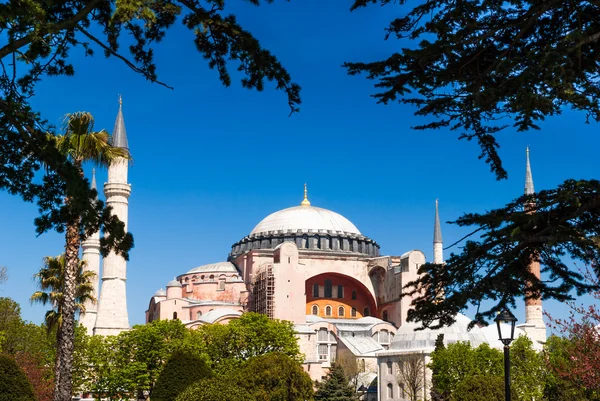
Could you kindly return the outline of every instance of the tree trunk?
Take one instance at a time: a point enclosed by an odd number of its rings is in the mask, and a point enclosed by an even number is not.
[[[72,374],[75,330],[75,303],[76,275],[79,263],[79,251],[80,243],[78,219],[67,226],[66,234],[65,261],[64,283],[62,303],[60,310],[62,321],[58,328],[56,370],[56,376],[54,392],[54,401],[70,401],[72,393]]]
[[[56,375],[54,393],[54,401],[70,401],[72,397],[72,377],[75,331],[75,311],[76,279],[79,266],[79,252],[81,240],[79,233],[80,223],[80,219],[79,215],[73,216],[74,212],[67,197],[66,204],[68,211],[71,215],[66,229],[64,285],[61,305],[59,305],[59,312],[61,316],[61,323],[58,328],[56,370]],[[83,177],[82,161],[75,159],[74,164],[78,169],[81,176]]]

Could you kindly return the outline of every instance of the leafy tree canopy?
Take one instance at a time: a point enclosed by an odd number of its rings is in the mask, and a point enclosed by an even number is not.
[[[597,239],[600,235],[600,182],[595,180],[587,181],[568,180],[556,189],[542,191],[530,196],[524,196],[499,209],[482,214],[467,214],[457,220],[457,225],[474,228],[473,233],[480,233],[480,239],[467,241],[459,254],[451,254],[445,265],[425,264],[419,270],[423,275],[407,285],[407,295],[415,295],[414,308],[408,312],[408,320],[421,320],[425,326],[438,327],[452,323],[457,313],[470,305],[476,305],[477,311],[473,324],[493,319],[497,312],[507,307],[516,307],[516,299],[523,297],[540,297],[544,299],[555,299],[563,302],[572,298],[572,289],[577,295],[599,288],[597,284],[589,282],[565,260],[564,256],[596,265],[596,269],[600,269],[600,250]],[[538,280],[529,269],[530,262],[538,260],[541,265],[542,280]],[[481,307],[485,300],[492,301],[486,310]]]
[[[172,401],[181,393],[194,383],[212,376],[212,372],[208,365],[206,356],[202,357],[198,355],[180,350],[173,353],[167,362],[158,378],[151,395],[152,401]]]
[[[238,319],[232,320],[226,325],[213,324],[203,326],[192,332],[192,336],[197,336],[200,343],[205,344],[207,353],[213,363],[214,368],[222,369],[225,364],[217,366],[221,361],[240,362],[258,356],[273,352],[279,352],[299,361],[301,356],[295,332],[291,322],[274,319],[269,319],[266,315],[250,312],[244,314]]]
[[[482,400],[491,401],[505,401],[505,396],[504,381],[503,376],[483,375],[468,376],[458,384],[450,399],[452,401],[478,401]]]
[[[110,234],[103,246],[103,252],[114,246],[127,258],[128,250],[117,246],[126,238],[122,228],[113,219],[103,203],[95,200],[95,193],[66,156],[57,150],[48,134],[57,131],[29,103],[36,92],[36,85],[45,77],[58,75],[69,76],[76,74],[76,67],[69,56],[77,49],[92,57],[98,49],[103,54],[125,64],[148,80],[168,86],[158,80],[154,49],[175,23],[180,23],[190,31],[190,38],[224,85],[231,85],[229,68],[232,63],[242,75],[241,85],[250,89],[263,90],[266,81],[273,81],[277,89],[285,92],[291,112],[298,111],[300,87],[294,83],[281,63],[238,23],[236,17],[225,13],[225,0],[140,1],[78,0],[62,3],[10,0],[0,4],[0,34],[5,40],[0,47],[0,157],[0,189],[19,195],[26,201],[38,203],[40,215],[36,222],[38,234],[53,229],[63,233],[68,219],[73,216],[89,216],[84,222],[83,232],[88,235],[102,227]],[[38,172],[43,165],[47,170],[40,182]],[[72,202],[68,210],[63,201],[67,197]],[[261,4],[260,0],[246,0],[255,6]],[[124,41],[133,42],[123,49]]]
[[[593,1],[531,1],[527,0],[467,1],[425,0],[412,7],[406,0],[355,0],[351,10],[366,6],[370,3],[395,4],[401,7],[399,16],[392,20],[386,28],[386,39],[397,38],[403,47],[386,59],[372,62],[349,62],[344,65],[350,74],[364,73],[376,82],[377,91],[373,96],[383,104],[395,101],[415,106],[417,115],[427,116],[430,121],[414,128],[421,129],[434,129],[446,127],[459,132],[459,138],[478,141],[481,148],[480,158],[484,158],[499,179],[507,176],[497,152],[496,134],[511,125],[520,131],[539,128],[537,123],[546,117],[560,114],[565,105],[584,112],[587,118],[596,121],[600,120],[600,83],[597,78],[600,64],[597,55],[600,50],[600,37],[597,16],[600,12],[600,5]]]
[[[416,114],[428,120],[414,128],[421,130],[447,128],[458,133],[459,139],[476,140],[481,148],[480,158],[484,159],[498,179],[507,178],[498,150],[497,133],[511,126],[518,131],[538,129],[539,120],[560,114],[566,106],[584,112],[587,121],[600,121],[600,83],[598,79],[600,42],[599,23],[600,5],[592,1],[530,1],[526,0],[466,1],[426,0],[412,6],[405,0],[354,0],[352,11],[374,3],[400,5],[400,16],[392,20],[386,28],[385,39],[396,38],[400,44],[397,51],[383,60],[367,62],[349,62],[345,64],[349,74],[364,74],[375,83],[377,101],[385,104],[396,101],[416,107]],[[421,321],[425,327],[437,327],[452,324],[455,314],[472,304],[479,308],[483,300],[493,300],[492,307],[477,314],[474,323],[480,323],[494,316],[497,311],[507,306],[514,306],[516,298],[526,296],[565,301],[573,289],[579,294],[590,290],[575,271],[561,262],[563,255],[599,266],[598,231],[600,224],[600,182],[568,180],[556,189],[539,193],[529,199],[521,198],[502,208],[483,214],[467,214],[457,221],[458,225],[472,227],[471,237],[460,253],[451,255],[446,266],[426,265],[419,270],[423,277],[407,285],[409,295],[419,294],[407,319]],[[539,258],[543,266],[541,281],[531,275],[527,267],[530,261]],[[529,214],[523,213],[524,204],[529,204]]]
[[[309,376],[303,369],[299,362],[289,356],[279,352],[272,352],[266,354],[253,357],[248,360],[239,374],[239,380],[240,386],[246,388],[247,392],[258,400],[271,401],[301,401],[312,400],[313,394],[313,384]]]

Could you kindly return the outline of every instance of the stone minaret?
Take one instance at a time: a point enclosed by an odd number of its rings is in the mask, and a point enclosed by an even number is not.
[[[434,227],[433,250],[433,264],[444,264],[443,253],[443,246],[441,229],[439,215],[439,211],[438,200],[436,200],[435,218]]]
[[[126,297],[126,263],[125,259],[111,251],[103,261],[102,283],[99,300],[97,317],[94,329],[94,335],[116,335],[125,330],[129,330],[129,324]],[[118,158],[108,167],[108,181],[104,187],[105,196],[107,205],[112,207],[112,211],[124,224],[127,231],[128,219],[128,201],[131,191],[131,187],[127,182],[129,160],[122,158]],[[120,105],[112,136],[112,146],[128,149],[128,144],[122,110],[122,102],[120,98]]]
[[[534,298],[526,299],[525,303],[526,309],[525,311],[526,315],[525,323],[518,326],[520,328],[524,330],[530,339],[541,343],[545,343],[547,338],[546,331],[546,326],[543,320],[543,316],[542,301],[540,297]],[[529,156],[529,147],[526,148],[526,166],[525,189],[525,195],[531,195],[535,194]],[[540,262],[533,260],[529,267],[530,270],[539,280],[540,276]],[[526,212],[535,213],[534,204],[527,204],[525,207]]]
[[[99,233],[96,232],[85,240],[82,244],[83,255],[82,258],[86,263],[85,269],[94,272],[95,276],[92,283],[93,287],[93,291],[92,296],[97,299],[98,297],[98,288],[100,264],[100,248]],[[86,328],[88,334],[92,334],[97,315],[97,302],[86,301],[85,306],[85,313],[81,313],[79,319],[79,324]],[[97,189],[96,183],[95,168],[92,172],[91,188]]]

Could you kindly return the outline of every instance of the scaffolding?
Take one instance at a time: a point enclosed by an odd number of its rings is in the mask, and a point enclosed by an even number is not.
[[[253,311],[264,314],[273,319],[274,309],[274,302],[275,280],[273,273],[273,268],[272,264],[264,264],[259,267],[258,272],[254,275],[253,286]]]

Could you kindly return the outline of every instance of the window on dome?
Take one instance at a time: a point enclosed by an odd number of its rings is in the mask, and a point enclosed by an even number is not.
[[[205,276],[203,275],[201,275],[200,278],[203,282],[205,280]]]
[[[357,298],[357,294],[356,290],[352,290],[351,298],[352,300],[356,300]]]
[[[211,280],[209,281],[214,281],[214,275],[210,275],[209,279]]]
[[[324,290],[324,297],[327,298],[332,298],[332,281],[328,279],[326,281],[325,279]]]
[[[370,311],[369,307],[365,307],[363,312],[363,316],[365,317],[370,316]]]
[[[312,315],[318,315],[318,307],[317,305],[313,305],[312,308]]]
[[[338,316],[340,317],[344,317],[345,313],[345,310],[343,306],[340,306],[338,309]]]
[[[356,308],[353,307],[351,310],[351,315],[352,317],[356,317],[357,316],[357,312]]]
[[[325,315],[327,316],[331,316],[332,314],[332,310],[331,306],[326,306],[325,311]]]
[[[313,287],[313,296],[314,298],[318,298],[319,296],[319,286],[318,284],[314,284]]]
[[[337,288],[337,298],[343,298],[343,287],[342,285],[338,285]]]

